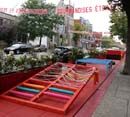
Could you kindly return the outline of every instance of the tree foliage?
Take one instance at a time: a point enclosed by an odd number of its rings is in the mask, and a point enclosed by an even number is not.
[[[40,2],[37,0],[29,0],[24,4],[23,5],[23,9],[39,10],[42,9],[40,10],[45,10],[48,12],[46,13],[41,13],[43,12],[36,14],[38,13],[22,14],[19,16],[19,22],[20,20],[18,30],[20,34],[27,34],[29,35],[29,39],[35,39],[35,37],[41,37],[46,36],[51,38],[52,36],[56,34],[57,33],[53,30],[56,25],[59,24],[63,24],[63,17],[56,14],[55,13],[55,8],[56,8],[54,4],[44,3],[46,2]]]
[[[113,12],[112,13],[110,19],[111,17],[111,21],[112,25],[110,27],[110,31],[112,35],[113,36],[118,35],[120,39],[124,42],[126,42],[127,34],[127,20],[126,13],[124,12],[119,11],[121,10],[117,10]]]
[[[102,47],[105,48],[109,48],[113,47],[115,43],[114,44],[114,39],[113,41],[111,37],[108,37],[104,36],[102,42]]]
[[[74,27],[74,31],[82,31],[86,28],[84,27],[83,27],[79,24],[75,24]],[[80,38],[81,34],[74,33],[73,35],[73,39],[74,41],[76,46],[77,46],[77,42]]]
[[[129,60],[130,56],[130,11],[129,13],[130,9],[130,0],[108,0],[109,3],[113,5],[111,6],[113,6],[111,11],[116,11],[117,9],[121,11],[124,11],[126,13],[127,23],[127,28],[126,43],[126,56],[125,63],[123,71],[125,74],[129,74],[130,76],[130,58]],[[116,4],[113,4],[114,3]]]

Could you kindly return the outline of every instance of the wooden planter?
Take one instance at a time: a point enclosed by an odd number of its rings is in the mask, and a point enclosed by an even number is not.
[[[107,57],[105,58],[109,59],[120,60],[123,58],[124,58],[125,54],[125,51],[119,50],[107,50]]]
[[[106,59],[106,55],[100,55],[96,56],[96,58],[101,59]]]
[[[46,67],[41,67],[43,68],[36,68],[31,70],[25,71],[21,71],[5,74],[0,76],[0,93],[2,93],[8,90],[19,83],[23,81],[37,73],[44,69]]]

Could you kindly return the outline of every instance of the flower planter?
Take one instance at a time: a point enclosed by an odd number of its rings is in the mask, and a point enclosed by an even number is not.
[[[31,70],[25,71],[20,71],[6,74],[0,75],[0,93],[2,93],[6,91],[19,83],[27,79],[37,73],[44,69],[46,67],[42,67],[40,68],[36,68]]]

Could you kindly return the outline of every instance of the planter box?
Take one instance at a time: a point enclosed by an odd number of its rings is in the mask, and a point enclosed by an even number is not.
[[[2,93],[8,90],[19,83],[27,79],[37,73],[44,69],[46,67],[41,67],[43,68],[36,68],[31,70],[25,71],[20,71],[12,73],[5,74],[0,76],[0,93]]]
[[[106,59],[106,55],[100,55],[95,57],[98,59]]]
[[[107,59],[120,60],[122,59],[122,56],[120,55],[109,55],[111,54],[107,55]]]
[[[105,58],[109,59],[120,60],[123,58],[124,58],[125,54],[125,51],[119,50],[107,50],[107,57]]]

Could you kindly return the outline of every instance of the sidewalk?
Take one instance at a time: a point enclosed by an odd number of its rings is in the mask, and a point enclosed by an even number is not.
[[[115,78],[113,79],[112,83],[109,88],[107,92],[100,103],[97,107],[92,116],[93,117],[130,117],[130,76],[126,75],[128,76],[120,74],[120,72],[121,72],[123,68],[123,64],[122,64],[118,67],[120,67],[117,73],[116,74]]]

